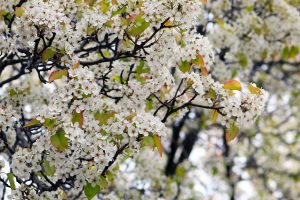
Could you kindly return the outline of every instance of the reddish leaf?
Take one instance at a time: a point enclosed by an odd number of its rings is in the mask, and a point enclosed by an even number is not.
[[[239,132],[239,128],[234,124],[236,123],[231,123],[230,126],[226,131],[226,139],[227,143],[228,143],[237,137],[237,136]]]
[[[72,67],[72,69],[78,69],[80,65],[80,61],[76,62]]]
[[[205,62],[201,54],[198,54],[196,59],[193,60],[192,63],[198,66],[201,70],[201,74],[204,76],[208,76],[208,71],[206,67]]]
[[[224,89],[233,90],[237,90],[241,91],[242,87],[240,83],[241,82],[239,82],[235,80],[229,80],[225,82],[223,87]]]
[[[208,76],[208,71],[206,67],[203,67],[202,66],[201,71],[202,76],[206,76],[204,77]]]
[[[68,71],[66,70],[56,70],[58,71],[54,71],[50,74],[49,78],[49,82],[51,82],[55,80],[61,79],[63,77],[68,75]]]

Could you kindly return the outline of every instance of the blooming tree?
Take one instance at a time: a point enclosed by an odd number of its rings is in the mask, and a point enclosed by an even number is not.
[[[173,172],[173,176],[180,176],[180,180],[190,180],[191,175],[194,180],[192,185],[202,185],[203,189],[195,199],[208,199],[212,198],[221,199],[260,199],[299,199],[299,176],[300,168],[298,160],[299,142],[299,50],[298,34],[299,14],[299,1],[233,1],[212,1],[206,6],[196,31],[207,36],[216,49],[215,66],[212,70],[213,76],[224,82],[228,77],[246,79],[266,88],[270,91],[267,103],[267,113],[249,130],[243,130],[239,137],[239,143],[230,146],[226,142],[226,128],[220,124],[210,125],[207,121],[208,116],[201,110],[194,110],[191,114],[173,125],[173,132],[170,147],[167,151],[168,159],[165,170],[168,175]],[[175,181],[179,198],[186,199],[192,196],[186,189],[190,189],[181,181]],[[196,154],[201,158],[201,162],[190,159],[190,163],[186,164],[189,154]],[[212,183],[205,183],[205,172],[211,176]],[[202,124],[196,128],[189,125],[194,121]],[[245,194],[245,188],[252,194],[247,198]],[[206,153],[201,156],[202,150]],[[197,176],[197,172],[202,174]],[[242,186],[247,182],[247,186]]]
[[[299,199],[299,176],[300,168],[297,153],[300,147],[298,142],[299,132],[299,48],[299,25],[300,20],[299,9],[299,1],[265,0],[267,1],[214,1],[206,8],[213,16],[203,22],[199,31],[207,35],[217,49],[216,66],[221,66],[212,73],[222,81],[226,75],[244,77],[267,89],[269,93],[265,114],[254,127],[251,131],[247,131],[241,134],[238,145],[234,147],[224,145],[223,152],[225,159],[225,169],[223,173],[231,190],[231,199],[237,198],[237,187],[239,182],[250,181],[255,188],[256,194],[253,198],[270,199]],[[214,24],[213,28],[209,29],[210,24]],[[220,168],[220,162],[215,166]]]
[[[214,123],[214,115],[201,109],[192,109],[170,124],[173,132],[165,143],[165,157],[159,159],[154,152],[144,149],[138,156],[123,163],[114,181],[114,186],[109,188],[109,194],[107,198],[112,199],[121,196],[128,199],[157,199],[161,197],[167,199],[299,199],[299,174],[300,170],[298,153],[299,149],[299,53],[297,42],[299,15],[299,3],[291,1],[211,1],[211,3],[205,6],[202,12],[203,16],[197,26],[197,31],[208,36],[216,50],[214,66],[211,70],[215,78],[224,81],[229,77],[233,78],[248,79],[266,88],[270,91],[267,102],[267,108],[263,117],[249,130],[243,129],[238,138],[238,143],[229,146],[226,141],[226,127],[221,124],[219,119]]]
[[[191,186],[192,181],[184,180],[178,188],[179,177],[193,176],[193,169],[187,176],[184,172],[192,166],[186,161],[192,150],[199,131],[199,127],[190,127],[193,134],[188,134],[181,156],[176,164],[174,162],[180,130],[191,113],[205,115],[209,114],[213,123],[218,122],[224,129],[224,140],[226,145],[238,135],[240,129],[251,126],[264,109],[266,92],[252,83],[246,84],[234,77],[216,78],[218,69],[223,67],[221,63],[224,50],[230,46],[230,58],[238,58],[240,63],[250,65],[255,53],[245,55],[246,47],[239,52],[239,46],[217,42],[227,35],[227,22],[218,21],[221,28],[216,35],[213,31],[204,38],[203,25],[204,16],[214,12],[204,10],[200,0],[146,0],[142,1],[126,0],[10,0],[0,3],[0,24],[2,40],[0,42],[0,85],[1,89],[0,112],[0,148],[3,155],[1,166],[8,165],[9,171],[0,177],[4,196],[7,190],[11,190],[10,199],[91,199],[97,196],[104,199],[123,198],[135,199],[140,195],[144,198],[189,198],[196,194]],[[171,145],[168,160],[164,157],[160,159],[164,152],[163,144]],[[296,47],[285,46],[289,59]],[[145,179],[150,180],[149,191],[141,190],[141,185],[148,183]],[[247,30],[242,26],[237,26],[237,33]],[[134,165],[134,171],[139,171],[131,176],[130,166]],[[218,0],[211,8],[218,11]],[[209,40],[213,42],[217,50],[216,54]],[[130,185],[121,184],[133,178]],[[168,166],[164,174],[164,165]],[[268,51],[266,57],[271,56]]]

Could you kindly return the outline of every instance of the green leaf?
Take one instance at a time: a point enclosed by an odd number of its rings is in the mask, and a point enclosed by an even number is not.
[[[186,45],[186,44],[185,42],[182,38],[179,42],[181,46],[181,47],[185,47]]]
[[[58,71],[54,71],[50,74],[49,78],[49,82],[51,82],[55,80],[61,79],[63,77],[68,75],[68,70],[56,70]]]
[[[7,13],[4,19],[5,24],[8,25],[11,21],[14,16],[13,13]]]
[[[239,129],[236,125],[235,123],[231,123],[230,126],[226,131],[226,139],[227,143],[228,143],[237,137],[238,133],[239,133]]]
[[[224,28],[225,27],[225,23],[222,19],[218,18],[216,18],[215,21],[221,28]]]
[[[80,128],[82,128],[84,122],[83,111],[82,111],[79,113],[78,114],[75,110],[73,113],[72,119],[72,123],[75,124],[76,122],[78,123]]]
[[[252,28],[256,34],[261,35],[262,33],[262,29],[261,28],[254,25],[253,24]]]
[[[160,136],[156,135],[153,135],[153,140],[155,145],[158,150],[161,157],[162,157],[163,151],[163,146],[162,145]]]
[[[179,67],[180,70],[184,73],[189,72],[191,68],[191,66],[189,62],[187,61],[182,61]]]
[[[128,30],[128,34],[132,36],[138,36],[142,34],[150,25],[151,24],[144,19],[140,17],[138,17],[135,22],[135,24],[132,28]]]
[[[88,36],[89,34],[89,36],[95,33],[96,29],[96,27],[92,26],[87,26],[86,32]]]
[[[268,50],[266,49],[264,50],[263,50],[260,54],[263,59],[266,59],[268,56]]]
[[[74,1],[78,4],[80,4],[84,3],[90,6],[91,9],[95,4],[97,0],[76,0]]]
[[[126,12],[127,8],[128,7],[124,6],[123,7],[115,11],[112,11],[112,17],[118,15],[122,14]]]
[[[139,64],[136,68],[136,72],[139,74],[140,74],[144,73],[142,71],[145,64],[145,61],[141,60]]]
[[[237,69],[235,67],[233,70],[232,68],[231,74],[231,78],[235,78],[237,75]]]
[[[186,170],[182,167],[177,167],[176,170],[176,175],[179,177],[184,177],[186,173]]]
[[[106,13],[109,11],[110,7],[110,1],[106,0],[103,0],[98,3],[99,4],[101,8],[101,12],[105,14]]]
[[[112,172],[108,171],[106,174],[106,176],[108,180],[108,181],[112,181],[114,177],[114,174]]]
[[[51,131],[55,125],[55,124],[57,121],[57,119],[53,118],[55,119],[46,118],[44,124],[44,125],[47,129]]]
[[[112,76],[113,79],[117,81],[117,82],[121,84],[123,82],[125,82],[125,80],[122,80],[120,76]]]
[[[105,177],[103,176],[101,176],[100,179],[100,184],[101,188],[106,189],[108,185],[108,183]]]
[[[57,169],[53,166],[51,166],[49,161],[45,160],[44,160],[42,165],[44,170],[45,175],[48,176],[53,176],[55,174],[56,170]]]
[[[215,100],[217,97],[217,93],[211,88],[205,93],[205,97]]]
[[[290,0],[289,3],[291,5],[296,7],[297,5],[298,7],[299,1],[300,0]],[[300,177],[299,176],[299,178],[300,178]]]
[[[3,16],[5,16],[8,12],[5,10],[1,9],[0,12],[0,18],[1,20]]]
[[[287,46],[282,50],[281,57],[283,60],[286,60],[294,58],[299,54],[299,49],[298,47],[293,45],[293,46],[290,47],[290,48]]]
[[[82,97],[84,98],[88,98],[92,96],[92,94],[84,94],[83,92]]]
[[[212,172],[213,176],[217,175],[219,171],[217,167],[213,167],[212,170]]]
[[[34,126],[41,124],[40,123],[40,121],[36,119],[33,119],[31,120],[24,125],[23,128]]]
[[[171,20],[167,20],[163,25],[163,26],[168,27],[172,27],[173,23],[173,21]]]
[[[100,191],[100,187],[101,186],[97,185],[94,187],[93,188],[92,184],[88,183],[84,186],[84,192],[85,194],[88,199],[88,200],[92,200],[94,196],[96,196]]]
[[[13,190],[17,189],[16,188],[14,180],[14,177],[13,172],[12,174],[11,172],[7,174],[8,179],[10,184],[11,189]]]
[[[104,50],[104,51],[102,51],[102,54],[99,54],[99,59],[104,57],[103,56],[106,58],[112,57],[112,53],[108,51]],[[102,55],[103,55],[103,56]]]
[[[10,89],[9,92],[9,96],[12,97],[19,95],[18,94],[18,92],[14,89]]]
[[[143,84],[145,82],[146,78],[138,74],[136,74],[135,77],[135,79],[139,82]]]
[[[45,62],[53,57],[54,57],[55,53],[56,53],[56,49],[53,47],[48,47],[47,49],[42,52],[42,61]]]
[[[142,143],[144,145],[142,146],[155,147],[154,141],[152,136],[150,135],[148,136],[143,137]]]
[[[52,135],[50,138],[51,144],[59,151],[63,151],[68,148],[68,139],[65,135],[65,131],[61,128],[56,131],[56,134]]]
[[[162,145],[160,136],[152,134],[144,137],[143,136],[142,144],[143,146],[147,146],[152,148],[154,148],[152,149],[157,148],[158,151],[161,157],[162,157],[163,151],[163,147]]]
[[[25,9],[22,7],[16,7],[15,9],[15,13],[16,17],[20,17],[25,13]]]
[[[207,122],[209,120],[207,115],[202,115],[200,118],[200,128],[202,129],[206,129],[208,127]]]
[[[281,58],[284,60],[287,60],[289,57],[289,49],[290,48],[286,47],[282,50]]]
[[[298,55],[299,51],[299,48],[298,47],[293,45],[290,50],[289,55],[290,58],[294,58]]]
[[[246,55],[242,53],[238,53],[237,56],[237,58],[241,67],[243,68],[247,67],[248,63],[248,59]]]
[[[98,110],[94,115],[95,119],[98,120],[100,125],[104,125],[107,124],[107,121],[116,114],[112,112],[108,112],[100,113]]]
[[[212,110],[212,124],[215,124],[219,114],[217,110]]]
[[[248,86],[248,90],[253,94],[261,94],[261,92],[260,88],[259,88],[252,84],[249,84]]]
[[[151,98],[148,98],[146,101],[146,109],[149,110],[153,109],[153,102]]]
[[[252,12],[254,10],[254,6],[252,5],[247,7],[246,8],[247,13],[248,12]]]
[[[140,63],[137,67],[136,69],[136,73],[140,75],[141,74],[145,73],[149,73],[150,72],[150,68],[149,67],[145,67],[145,61],[141,60],[143,61],[140,61]]]

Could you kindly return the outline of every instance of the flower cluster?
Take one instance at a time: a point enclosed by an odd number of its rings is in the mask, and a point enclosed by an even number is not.
[[[262,89],[257,88],[255,84],[250,84],[247,89],[242,89],[237,81],[231,80],[224,84],[218,82],[213,80],[210,75],[208,76],[202,76],[195,73],[185,74],[182,75],[185,80],[198,95],[195,102],[209,106],[220,108],[220,113],[222,116],[222,123],[228,127],[231,123],[237,123],[238,126],[245,127],[250,127],[257,118],[257,117],[261,115],[264,109],[266,96],[266,92]],[[234,88],[233,84],[237,84],[237,88]]]
[[[215,26],[210,27],[207,35],[212,44],[220,52],[220,57],[216,55],[216,62],[218,66],[223,66],[223,70],[213,70],[213,74],[223,80],[224,80],[236,70],[247,77],[260,73],[260,75],[253,78],[255,82],[263,81],[268,77],[262,76],[262,72],[267,72],[271,71],[273,77],[280,79],[285,73],[289,73],[294,67],[292,63],[298,62],[297,54],[299,51],[299,32],[300,16],[298,10],[293,4],[283,0],[269,1],[259,1],[255,0],[251,1],[238,1],[236,9],[231,11],[233,4],[229,1],[218,0],[211,3],[211,9],[213,10]],[[224,17],[224,13],[231,13],[231,15]],[[271,69],[270,65],[277,65]]]

